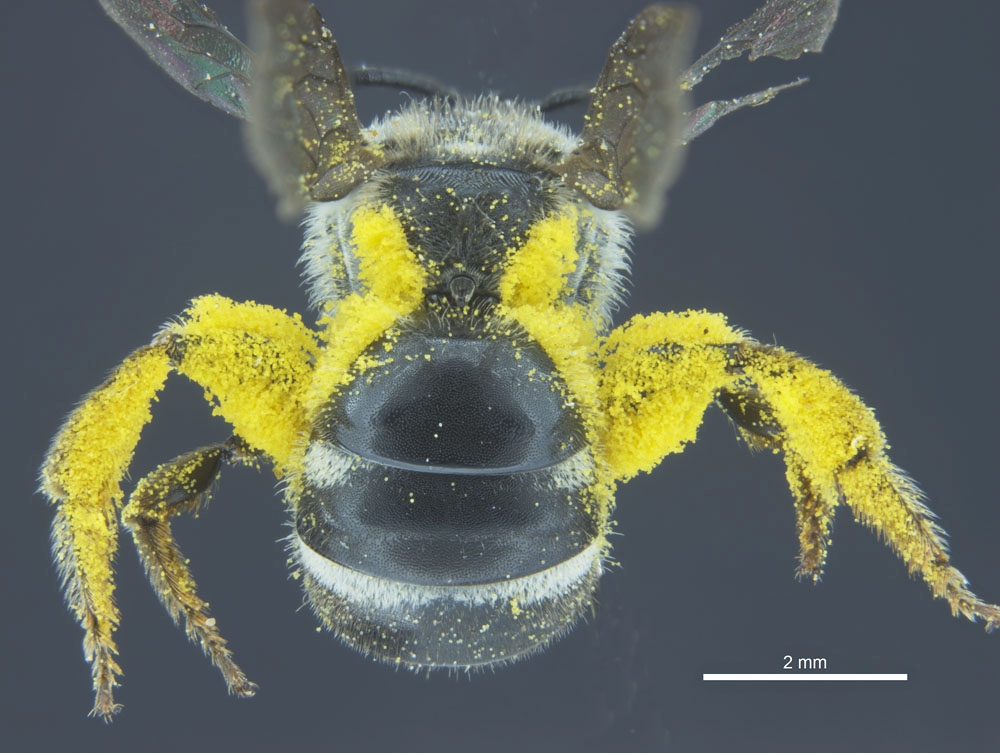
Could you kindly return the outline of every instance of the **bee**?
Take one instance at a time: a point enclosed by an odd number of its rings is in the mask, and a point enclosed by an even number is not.
[[[208,8],[192,0],[100,0],[105,10],[161,67],[196,96],[245,121],[251,155],[289,219],[304,216],[302,259],[316,322],[257,303],[203,295],[120,364],[66,419],[41,466],[41,489],[56,508],[51,540],[67,603],[82,627],[96,695],[92,714],[109,720],[119,709],[113,565],[119,522],[131,533],[148,579],[170,615],[220,671],[231,693],[251,697],[257,688],[239,668],[172,535],[171,519],[204,505],[224,465],[268,465],[281,481],[294,532],[288,537],[289,563],[321,625],[354,649],[392,665],[414,669],[490,667],[530,656],[567,633],[590,607],[609,558],[615,488],[693,442],[708,407],[720,406],[749,446],[783,455],[799,532],[798,577],[817,582],[827,557],[834,514],[841,503],[882,538],[954,613],[997,627],[1000,608],[979,599],[950,560],[943,536],[915,483],[888,460],[886,439],[871,410],[829,372],[780,347],[759,343],[715,313],[692,311],[637,316],[615,328],[633,231],[656,225],[688,144],[737,109],[764,104],[799,81],[693,107],[689,92],[720,63],[742,56],[790,59],[821,50],[837,19],[838,0],[770,0],[691,64],[694,12],[685,6],[654,5],[639,13],[615,44],[592,91],[557,93],[536,106],[490,95],[465,99],[433,80],[391,71],[346,69],[330,31],[307,0],[254,0],[250,13],[251,47],[232,36]],[[174,371],[202,386],[213,411],[233,428],[229,438],[171,459],[140,479],[126,502],[121,485],[157,394]],[[393,85],[421,95],[366,128],[358,122],[352,86]],[[545,119],[547,112],[578,99],[588,103],[580,135]]]

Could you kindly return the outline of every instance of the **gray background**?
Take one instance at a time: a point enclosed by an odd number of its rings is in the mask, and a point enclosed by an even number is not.
[[[6,520],[0,531],[3,596],[0,746],[17,751],[303,750],[468,751],[995,751],[1000,638],[950,616],[878,541],[841,511],[825,581],[815,589],[792,578],[796,549],[792,510],[779,459],[740,448],[726,422],[713,411],[696,446],[620,491],[614,570],[604,578],[597,615],[547,653],[517,666],[473,677],[418,676],[374,665],[319,633],[284,565],[282,509],[267,473],[228,471],[212,507],[175,529],[238,659],[262,690],[251,702],[228,698],[217,673],[170,623],[146,584],[127,540],[119,560],[124,713],[112,727],[84,718],[92,697],[78,629],[62,605],[47,550],[49,511],[34,491],[36,470],[51,435],[73,403],[194,295],[213,291],[305,311],[295,264],[299,231],[275,220],[272,201],[245,159],[238,123],[194,99],[157,71],[92,2],[21,2],[0,8],[0,72],[4,85],[3,146],[5,395],[3,407]],[[981,597],[1000,600],[994,321],[997,189],[995,3],[847,2],[826,54],[793,63],[730,63],[699,87],[699,98],[722,97],[807,74],[813,81],[765,108],[734,116],[695,144],[662,228],[636,239],[631,311],[706,308],[831,368],[878,410],[898,463],[917,477],[952,536],[955,559]],[[485,88],[530,98],[596,77],[608,46],[642,2],[329,2],[321,3],[348,62],[406,67],[438,76],[469,92]],[[135,460],[135,476],[177,453],[226,436],[192,386],[177,379],[165,392]],[[778,671],[785,655],[826,657],[832,671],[910,672],[907,684],[707,684],[705,671]],[[757,0],[705,1],[700,50],[757,5]],[[368,90],[359,96],[365,119],[399,100]],[[213,4],[238,34],[244,30],[241,3]]]

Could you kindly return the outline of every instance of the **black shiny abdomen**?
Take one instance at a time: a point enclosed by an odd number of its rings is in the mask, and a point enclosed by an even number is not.
[[[382,341],[373,345],[369,352],[388,363],[360,374],[349,388],[336,397],[317,430],[319,437],[356,455],[391,466],[414,466],[426,471],[482,474],[545,469],[573,456],[585,443],[579,416],[568,406],[563,384],[554,376],[552,363],[538,346],[499,338],[476,339],[439,337],[418,333],[402,334],[386,353]]]
[[[488,368],[470,364],[464,358],[448,358],[442,362],[419,362],[404,376],[405,380],[372,416],[365,437],[350,436],[346,426],[340,434],[341,439],[368,439],[371,451],[379,456],[422,465],[480,470],[521,466],[525,461],[530,447],[537,442],[536,424],[509,390]]]
[[[307,454],[306,483],[297,504],[297,533],[307,546],[330,561],[369,575],[422,585],[463,585],[496,582],[540,572],[575,555],[593,541],[598,531],[587,504],[587,480],[591,464],[581,420],[547,356],[535,344],[503,338],[452,338],[411,331],[371,346],[369,354],[383,362],[356,375],[352,384],[333,399],[318,426]]]

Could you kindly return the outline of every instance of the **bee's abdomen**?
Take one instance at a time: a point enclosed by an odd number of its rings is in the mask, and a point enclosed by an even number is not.
[[[309,601],[321,621],[348,644],[388,662],[415,667],[474,667],[506,662],[536,651],[569,630],[589,606],[602,568],[606,533],[593,500],[594,464],[580,417],[552,363],[538,347],[508,339],[443,338],[413,332],[373,344],[348,389],[334,396],[316,426],[305,456],[301,480],[291,486],[296,530],[291,542]]]

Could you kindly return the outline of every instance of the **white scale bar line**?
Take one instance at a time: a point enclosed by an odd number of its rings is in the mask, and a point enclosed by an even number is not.
[[[784,673],[703,673],[703,681],[908,681],[908,674],[904,673],[897,674],[887,673],[839,673],[819,672],[813,673],[788,672]]]

